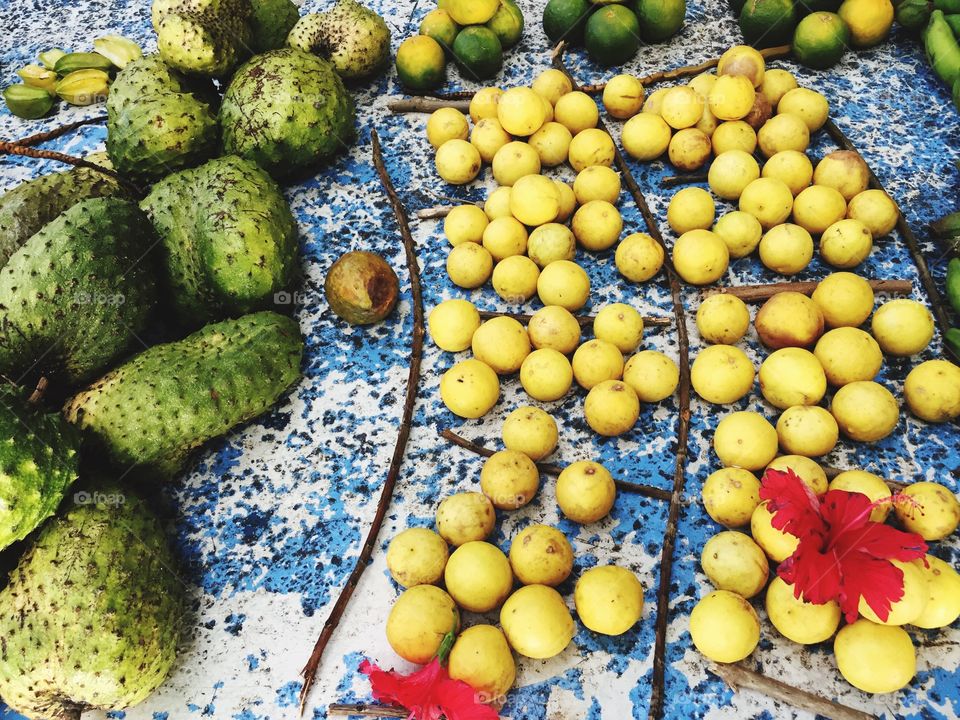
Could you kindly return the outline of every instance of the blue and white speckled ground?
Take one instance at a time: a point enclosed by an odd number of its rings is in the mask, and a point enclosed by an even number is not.
[[[384,105],[399,89],[393,73],[357,93],[361,139],[348,156],[286,192],[300,223],[305,279],[296,309],[308,343],[304,381],[275,411],[211,445],[193,469],[166,489],[170,522],[193,599],[191,622],[174,675],[142,706],[113,717],[166,720],[204,716],[248,720],[295,717],[300,670],[362,543],[392,451],[404,392],[411,316],[408,278],[400,271],[403,296],[397,313],[375,329],[347,328],[332,315],[322,297],[322,280],[329,265],[346,249],[375,250],[403,269],[402,243],[370,162],[369,129],[379,128],[391,173],[410,211],[442,203],[442,195],[481,200],[492,183],[488,174],[466,189],[445,186],[436,179],[423,129],[425,116],[391,116]],[[645,582],[647,604],[641,624],[620,638],[599,637],[581,628],[565,653],[547,662],[523,660],[504,718],[646,718],[652,662],[657,565],[667,505],[628,494],[619,497],[611,517],[585,529],[559,518],[549,478],[535,502],[521,511],[501,515],[496,541],[505,549],[516,530],[533,521],[557,524],[575,543],[578,570],[608,561],[630,566]],[[848,57],[832,71],[816,74],[784,64],[830,99],[837,123],[852,137],[917,229],[957,205],[960,118],[911,39],[896,33],[895,44]],[[369,699],[369,688],[355,668],[363,656],[401,668],[381,629],[397,590],[387,575],[384,558],[387,541],[407,525],[430,525],[440,497],[477,486],[481,459],[443,443],[437,432],[449,426],[487,446],[495,446],[504,414],[527,400],[515,379],[507,381],[497,410],[481,421],[461,422],[444,409],[438,398],[439,375],[456,360],[428,345],[414,431],[380,545],[322,664],[307,716],[321,719],[329,702]],[[752,692],[735,696],[711,674],[690,643],[685,620],[697,598],[710,588],[696,561],[705,539],[718,530],[697,501],[702,480],[718,465],[709,445],[718,417],[714,409],[694,399],[686,495],[671,589],[666,714],[668,718],[809,718]],[[913,718],[956,718],[960,713],[960,629],[916,634],[920,671],[907,690],[891,696],[867,697],[840,680],[829,647],[802,648],[782,640],[765,620],[761,645],[749,661],[766,673],[879,715]],[[53,45],[84,51],[98,35],[121,32],[154,49],[147,0],[0,0],[0,83],[14,82],[16,69]],[[592,435],[582,419],[582,393],[548,407],[563,422],[557,462],[598,458],[620,477],[669,488],[676,448],[676,408],[672,402],[646,407],[632,434],[615,442]],[[960,432],[956,426],[933,427],[905,415],[893,436],[873,446],[842,444],[825,462],[838,467],[863,467],[899,481],[937,480],[957,491],[960,483]],[[692,0],[684,30],[669,45],[646,47],[626,69],[640,74],[715,57],[740,38],[723,1]],[[623,299],[647,314],[670,315],[670,299],[661,281],[630,287],[617,276],[610,253],[581,258],[593,281],[592,307]],[[483,309],[505,309],[489,289],[468,294],[451,286],[443,270],[446,248],[438,222],[414,223],[428,310],[444,298],[468,296]],[[538,24],[543,2],[520,0],[529,24],[522,45],[509,54],[500,86],[527,83],[549,64],[548,42]],[[908,254],[896,238],[880,242],[863,270],[868,276],[917,278]],[[28,123],[0,111],[0,136],[13,139],[103,110],[62,107],[53,117]],[[367,0],[389,20],[396,47],[429,8],[397,0]],[[632,168],[664,227],[667,196],[656,182],[666,171],[660,163]],[[54,168],[50,164],[5,157],[0,159],[0,189]],[[78,155],[102,147],[104,128],[90,126],[50,146]],[[725,283],[775,281],[755,258],[735,262]],[[644,345],[677,356],[676,340],[668,329],[649,331]],[[581,81],[601,80],[608,75],[575,54],[567,60]],[[909,362],[889,361],[882,380],[899,391]],[[626,194],[622,203],[627,231],[643,230],[642,221]],[[933,549],[952,562],[960,560],[960,537]],[[774,414],[756,390],[737,406]],[[828,271],[816,258],[802,278],[820,278]],[[757,364],[763,356],[753,335],[743,343]],[[698,292],[685,293],[687,311],[696,311]],[[691,319],[692,354],[702,347]],[[321,10],[328,3],[310,0],[304,11]],[[935,261],[935,274],[942,279],[945,262]],[[940,258],[943,249],[930,245],[929,257]],[[818,155],[828,147],[822,137],[814,146]]]

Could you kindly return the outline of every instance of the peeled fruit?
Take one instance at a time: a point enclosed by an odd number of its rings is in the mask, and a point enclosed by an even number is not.
[[[730,663],[744,659],[752,653],[759,641],[760,629],[759,620],[756,613],[747,600],[733,592],[722,590],[718,590],[708,594],[699,601],[691,613],[689,621],[691,637],[696,648],[708,658],[717,662]]]
[[[519,451],[534,461],[538,461],[549,455],[556,449],[558,438],[558,431],[556,423],[550,415],[541,409],[533,406],[524,406],[512,411],[504,421],[501,433],[504,444],[509,450]]]
[[[743,337],[749,328],[750,320],[749,312],[744,302],[736,296],[724,293],[717,293],[706,298],[699,307],[696,316],[696,322],[701,338],[708,342],[723,345],[733,345]]]
[[[784,348],[771,353],[761,365],[759,373],[760,388],[766,400],[775,407],[784,410],[793,406],[818,404],[826,392],[827,381],[823,368],[813,353],[801,348]]]
[[[713,444],[718,457],[725,467],[738,467],[752,471],[764,469],[775,457],[778,447],[778,438],[775,428],[762,416],[755,412],[741,411],[729,414],[720,421],[714,434]]]
[[[448,409],[456,415],[466,418],[479,418],[486,414],[497,402],[500,392],[498,376],[487,364],[475,359],[468,359],[458,363],[443,374],[440,384],[441,398]]]
[[[814,349],[814,353],[824,369],[828,381],[831,385],[839,387],[853,382],[874,380],[883,365],[883,356],[879,346],[870,334],[855,327],[839,327],[824,334],[817,343]]]
[[[641,618],[644,602],[642,585],[633,572],[626,568],[610,565],[591,568],[581,575],[577,582],[574,594],[575,606],[581,621],[588,629],[606,635],[615,636],[624,634]]]
[[[537,584],[551,586],[556,586],[563,582],[572,572],[574,558],[573,549],[564,534],[554,527],[534,524],[529,526],[515,536],[511,544],[509,558],[514,574],[523,585]]]
[[[897,356],[911,356],[917,354],[927,347],[934,334],[934,324],[932,315],[926,307],[917,301],[909,299],[895,299],[885,303],[878,308],[873,317],[871,328],[874,337],[885,354]]]
[[[937,483],[923,481],[908,485],[901,493],[905,497],[897,501],[894,509],[899,520],[907,531],[916,533],[928,541],[940,540],[954,533],[960,523],[960,502],[950,489]]]
[[[819,406],[798,405],[785,410],[778,420],[776,427],[781,448],[787,453],[809,457],[819,457],[832,451],[838,441],[839,429],[836,421],[830,412]]]
[[[796,551],[799,541],[795,536],[773,527],[772,522],[772,514],[767,508],[766,502],[762,502],[755,509],[750,522],[752,536],[772,561],[779,563],[784,561]]]
[[[607,515],[613,506],[616,495],[616,486],[610,473],[599,463],[588,461],[577,461],[566,467],[557,478],[556,489],[557,502],[566,517],[580,524],[587,524],[598,521]]]
[[[830,481],[828,490],[844,490],[848,492],[858,492],[868,497],[873,504],[884,500],[870,511],[870,519],[875,522],[884,522],[892,507],[890,487],[878,475],[861,470],[849,470],[839,474]]]
[[[425,528],[410,528],[395,536],[388,547],[386,558],[387,565],[393,579],[403,587],[435,584],[443,577],[443,573],[449,554],[447,542],[436,533]]]
[[[465,682],[477,693],[479,702],[489,703],[503,697],[515,682],[516,670],[515,662],[505,636],[501,630],[491,625],[481,624],[465,629],[457,638],[448,657],[448,672],[451,678]]]
[[[755,371],[752,363],[745,353],[738,347],[718,344],[706,348],[698,354],[692,365],[691,372],[691,383],[698,395],[708,402],[718,404],[731,404],[741,399],[751,390],[755,377]]]
[[[324,283],[325,296],[331,308],[341,318],[351,324],[366,325],[380,322],[388,316],[396,305],[399,293],[399,282],[395,272],[380,255],[364,251],[351,251],[341,256],[328,271]]]
[[[760,502],[759,494],[760,483],[754,474],[741,468],[723,468],[714,472],[703,482],[702,497],[705,508],[712,519],[725,527],[736,528],[749,524],[753,513]]]
[[[529,503],[536,494],[540,483],[539,472],[533,461],[524,453],[514,450],[507,449],[495,453],[484,462],[480,477],[481,490],[491,501],[496,508],[508,510],[516,509]]]
[[[435,656],[445,636],[451,632],[457,632],[460,626],[459,612],[451,596],[443,590],[433,585],[417,585],[403,592],[393,605],[386,623],[386,633],[389,644],[398,655],[408,661],[417,664],[425,664]]]
[[[438,532],[445,541],[457,548],[467,542],[485,540],[493,531],[495,522],[495,510],[489,499],[481,493],[469,492],[449,495],[440,504],[436,513],[436,524]]]
[[[428,320],[428,327],[431,337],[436,345],[447,352],[460,352],[470,347],[473,334],[480,325],[480,316],[475,306],[467,300],[454,299],[442,302],[431,311]]]
[[[521,587],[507,599],[500,611],[500,623],[511,647],[520,655],[536,659],[546,659],[559,654],[569,645],[575,631],[573,620],[560,594],[551,587],[535,584]]]
[[[775,577],[767,589],[765,600],[766,610],[771,622],[782,635],[795,642],[802,644],[813,644],[826,641],[835,633],[840,623],[841,613],[838,603],[832,600],[822,604],[809,603],[795,596],[794,586],[787,584],[781,577]]]
[[[701,555],[701,565],[710,582],[720,590],[729,590],[748,599],[758,594],[766,585],[769,575],[769,564],[763,550],[746,534],[734,531],[723,531],[711,537],[704,546]]]
[[[924,557],[928,567],[922,569],[926,577],[929,594],[927,602],[922,613],[912,621],[913,626],[929,629],[942,628],[953,624],[960,615],[960,574],[948,563],[937,557],[928,554]]]
[[[835,393],[831,406],[831,411],[835,418],[841,431],[852,440],[864,442],[873,442],[884,438],[891,434],[899,421],[899,408],[896,399],[888,389],[872,381],[858,381],[843,386]]]
[[[675,391],[679,383],[679,369],[676,363],[664,354],[654,350],[646,350],[633,355],[627,362],[624,368],[623,381],[633,388],[641,402],[659,402],[671,396]]]
[[[909,635],[900,627],[879,625],[862,618],[841,629],[834,640],[834,653],[840,673],[853,686],[867,693],[891,693],[907,685],[916,673],[916,652]]]
[[[922,561],[906,562],[893,559],[889,561],[902,573],[903,594],[900,599],[890,604],[888,613],[882,621],[878,612],[868,604],[863,596],[860,597],[858,610],[862,617],[875,623],[883,625],[894,626],[908,624],[921,615],[929,598],[929,590],[926,576],[922,568]]]
[[[762,343],[769,348],[776,349],[787,347],[808,347],[817,341],[823,332],[823,315],[815,303],[802,293],[789,291],[778,293],[765,302],[755,317],[755,327]]]
[[[531,350],[529,337],[525,328],[515,319],[504,316],[492,318],[482,323],[473,335],[472,348],[475,358],[490,367],[498,374],[504,375],[517,372]]]
[[[904,394],[908,405],[913,413],[918,417],[929,422],[937,423],[950,421],[960,416],[960,367],[946,360],[929,360],[915,367],[907,376],[904,387]]]

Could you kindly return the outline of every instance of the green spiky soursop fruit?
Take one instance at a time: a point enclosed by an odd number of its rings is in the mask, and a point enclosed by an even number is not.
[[[79,720],[82,712],[91,709],[119,710],[141,702],[165,680],[175,660],[185,604],[184,586],[174,573],[175,563],[161,526],[142,501],[123,487],[100,483],[88,491],[75,494],[76,503],[46,525],[10,576],[9,583],[0,593],[0,696],[12,709],[33,719]]]
[[[68,424],[59,413],[47,414],[27,402],[22,391],[8,386],[0,386],[0,550],[24,538],[54,512],[69,487],[78,478],[79,450],[79,437],[75,429]]]
[[[173,304],[183,322],[196,326],[228,316],[247,313],[264,307],[271,302],[275,293],[288,287],[295,267],[297,248],[297,226],[280,188],[267,173],[251,161],[235,156],[227,156],[208,162],[195,169],[173,174],[156,184],[141,205],[154,224],[164,246],[163,261]]]
[[[66,402],[64,416],[84,432],[90,445],[103,452],[119,468],[136,467],[157,478],[168,477],[180,469],[191,451],[205,442],[266,411],[299,379],[303,340],[295,321],[272,312],[261,312],[207,326],[179,342],[155,346],[139,354]]]
[[[300,18],[298,6],[290,0],[252,0],[252,15],[250,21],[252,32],[252,45],[255,53],[260,53],[284,47],[289,33]]]
[[[151,9],[151,17],[158,40],[158,51],[165,62],[182,72],[213,77],[224,76],[249,54],[252,37],[250,22],[252,11],[251,0],[154,0]]]
[[[338,0],[331,10],[323,13],[308,14],[300,19],[290,33],[288,43],[291,47],[315,53],[331,61],[340,76],[346,79],[358,80],[370,77],[383,70],[390,61],[390,31],[382,17],[354,0]]]
[[[290,47],[255,56],[237,70],[226,91],[219,111],[224,154],[236,154],[254,161],[276,178],[313,165],[348,147],[353,142],[355,114],[353,101],[331,64],[314,55]]]
[[[108,128],[106,148],[114,167],[121,173],[146,181],[156,180],[173,171],[196,165],[217,153],[218,131],[215,114],[203,97],[192,89],[184,77],[169,67],[155,54],[129,63],[116,77],[107,100]]]
[[[154,241],[150,222],[133,202],[119,198],[92,198],[75,204],[27,240],[0,271],[0,372],[14,377],[45,374],[50,379],[71,384],[94,377],[131,347],[137,336],[143,333],[156,299],[152,253],[148,252]]]

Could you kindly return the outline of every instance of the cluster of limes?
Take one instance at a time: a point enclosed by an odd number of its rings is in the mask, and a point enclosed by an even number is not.
[[[512,539],[508,555],[488,540],[496,528],[496,509],[512,510],[530,503],[539,488],[539,472],[535,463],[555,450],[558,439],[557,425],[549,414],[535,407],[520,407],[508,416],[501,431],[506,449],[495,453],[485,461],[480,474],[480,491],[446,496],[436,511],[436,531],[413,527],[398,534],[389,544],[386,560],[393,579],[405,589],[392,608],[386,624],[387,639],[397,654],[410,662],[424,664],[436,655],[447,633],[459,633],[447,659],[450,676],[470,684],[485,702],[500,700],[514,683],[516,669],[512,651],[529,658],[544,659],[560,654],[575,636],[575,626],[565,601],[557,589],[573,572],[574,548],[558,528],[541,524],[528,525]],[[577,614],[586,628],[605,635],[623,635],[639,620],[643,607],[643,587],[632,570],[608,564],[589,569],[579,576],[572,596]],[[565,468],[557,478],[556,497],[565,516],[584,525],[607,516],[617,494],[611,474],[598,462],[578,461]],[[500,627],[482,623],[460,631],[461,612],[486,613],[499,609]]]

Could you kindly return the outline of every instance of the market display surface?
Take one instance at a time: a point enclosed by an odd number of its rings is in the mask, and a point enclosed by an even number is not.
[[[67,639],[54,650],[0,605],[0,697],[23,699],[47,687],[55,705],[97,686],[115,701],[108,717],[175,718],[335,717],[331,705],[374,705],[372,666],[411,673],[440,654],[452,676],[485,681],[475,688],[496,710],[453,718],[836,717],[954,718],[960,715],[960,380],[945,345],[942,319],[960,326],[945,297],[960,115],[939,73],[960,72],[960,50],[924,57],[923,39],[903,26],[926,24],[930,7],[904,0],[890,37],[880,45],[833,56],[818,45],[803,65],[775,48],[765,70],[786,85],[778,92],[749,70],[649,83],[647,103],[658,88],[684,87],[638,115],[635,79],[717,58],[759,32],[722,2],[688,2],[682,25],[674,19],[655,30],[650,16],[622,5],[601,6],[584,29],[584,45],[555,52],[561,4],[497,2],[496,21],[480,17],[487,3],[441,3],[468,15],[447,41],[469,69],[439,55],[439,71],[410,70],[451,27],[433,3],[261,3],[264,14],[222,19],[219,52],[193,56],[182,41],[198,18],[171,2],[63,3],[48,6],[1,0],[3,86],[17,85],[22,116],[0,111],[0,139],[13,140],[110,113],[36,147],[80,157],[107,149],[120,178],[77,168],[74,179],[89,190],[80,205],[61,187],[24,250],[2,236],[0,366],[24,387],[4,388],[2,432],[14,432],[2,471],[18,478],[43,476],[44,501],[1,507],[0,566],[5,576],[19,564],[0,603],[40,603]],[[800,605],[781,575],[796,543],[771,526],[769,508],[839,552],[846,597],[795,558],[791,580],[824,603]],[[396,113],[389,104],[433,91],[508,91],[504,104],[517,103],[495,126],[471,109]],[[223,75],[249,46],[291,47],[256,56],[235,75],[218,111],[206,106],[211,88],[168,72],[166,64],[207,75]],[[396,481],[371,557],[342,612],[333,611],[364,547],[385,482]],[[42,157],[0,156],[0,191],[68,166]],[[862,195],[868,179],[849,142],[902,210],[930,276],[925,278],[882,193]],[[183,125],[183,143],[143,149],[154,118]],[[67,583],[83,627],[71,627],[48,588]],[[885,616],[863,598],[885,597],[907,632],[855,618]],[[299,130],[270,147],[256,139],[288,112]],[[716,293],[741,286],[812,282],[799,293]],[[704,151],[697,145],[711,111],[729,120],[722,156],[714,126]],[[861,280],[831,276],[847,300],[827,300],[831,273],[853,273],[878,283],[872,307]],[[85,300],[59,313],[57,280],[81,287]],[[855,30],[851,45],[870,29],[849,13],[868,12],[866,0],[840,10]],[[866,547],[868,517],[880,560],[869,566],[852,559]],[[764,125],[763,97],[797,89]],[[576,314],[579,341],[546,333]],[[117,194],[131,182],[141,190],[143,215]],[[827,431],[793,434],[785,419],[814,420]],[[949,31],[957,15],[934,13],[928,35]],[[662,232],[674,278],[659,268],[655,239]],[[579,211],[543,176],[569,183]],[[30,419],[30,438],[16,436],[9,417]],[[43,367],[47,397],[28,399]],[[820,494],[840,474],[820,508],[803,482]],[[457,604],[463,633],[450,653]],[[537,314],[517,321],[474,313]],[[53,82],[60,101],[32,84]]]

